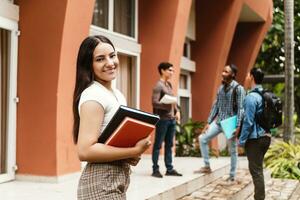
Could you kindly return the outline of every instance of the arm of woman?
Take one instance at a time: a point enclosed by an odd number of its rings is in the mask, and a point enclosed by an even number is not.
[[[102,106],[98,103],[94,101],[87,101],[81,105],[80,109],[80,121],[78,141],[77,145],[78,147],[78,153],[80,161],[97,162],[108,162],[112,161],[125,159],[129,158],[138,157],[149,147],[151,143],[149,137],[141,140],[133,147],[127,148],[120,148],[114,147],[100,143],[97,143],[101,126],[104,116],[104,111]]]

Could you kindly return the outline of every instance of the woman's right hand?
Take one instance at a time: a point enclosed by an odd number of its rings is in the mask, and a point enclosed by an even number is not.
[[[140,155],[149,148],[151,144],[150,135],[148,137],[141,140],[136,143],[135,147],[137,148],[138,152],[139,156]]]

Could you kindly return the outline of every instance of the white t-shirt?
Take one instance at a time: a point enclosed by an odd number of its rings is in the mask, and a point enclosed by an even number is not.
[[[92,85],[91,85],[82,92],[78,106],[79,114],[80,117],[80,107],[84,102],[91,101],[95,101],[97,102],[103,107],[104,111],[104,118],[101,127],[100,134],[103,131],[121,104],[122,105],[126,105],[126,100],[124,96],[119,90],[115,88],[114,87],[112,92],[106,88],[98,82],[94,81]]]

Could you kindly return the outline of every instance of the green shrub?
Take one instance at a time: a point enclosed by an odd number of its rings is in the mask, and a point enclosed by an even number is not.
[[[200,156],[200,152],[199,147],[197,144],[197,138],[199,131],[199,130],[203,128],[204,124],[203,122],[194,121],[190,118],[187,123],[181,125],[179,124],[176,125],[176,156]]]
[[[277,141],[275,144],[270,147],[265,156],[265,166],[271,170],[271,174],[273,178],[295,179],[300,180],[300,145],[294,145],[290,143],[286,143],[281,141]]]

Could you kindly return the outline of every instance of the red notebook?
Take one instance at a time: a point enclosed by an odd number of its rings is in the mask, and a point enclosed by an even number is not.
[[[117,147],[133,147],[140,140],[146,137],[151,134],[151,132],[155,129],[155,125],[147,123],[128,117],[126,117],[118,127],[107,140],[105,144]]]

